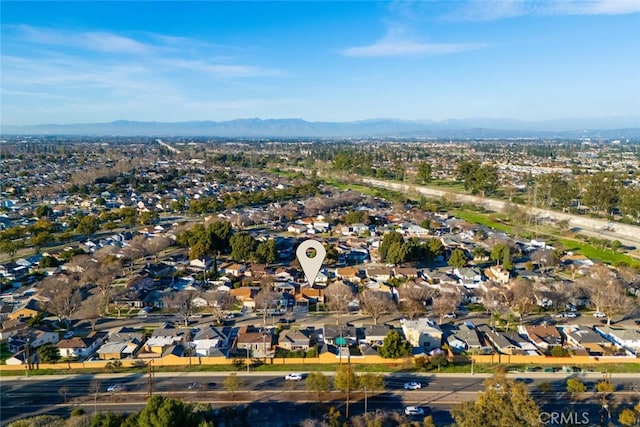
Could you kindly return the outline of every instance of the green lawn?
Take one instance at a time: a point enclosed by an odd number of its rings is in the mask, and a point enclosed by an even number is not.
[[[7,342],[6,341],[2,341],[1,343],[0,341],[0,364],[5,364],[5,362],[8,358],[12,356],[12,355],[8,350]]]

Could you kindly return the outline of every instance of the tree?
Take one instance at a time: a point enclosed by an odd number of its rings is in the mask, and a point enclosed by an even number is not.
[[[407,282],[398,288],[399,298],[399,309],[411,319],[413,319],[426,312],[426,306],[432,297],[433,292],[428,287],[419,285],[414,282]]]
[[[521,323],[523,318],[537,308],[537,302],[532,284],[525,279],[519,278],[514,280],[511,289],[513,303],[511,305],[514,310],[519,313]]]
[[[613,383],[612,383],[608,380],[601,380],[603,381],[599,381],[596,385],[596,391],[603,394],[611,393],[615,391],[615,387]]]
[[[416,176],[416,184],[427,184],[431,181],[432,169],[430,164],[426,162],[423,162],[418,165]]]
[[[98,321],[102,316],[105,305],[106,307],[105,298],[101,294],[97,293],[91,295],[82,301],[80,305],[77,313],[79,317],[88,321],[91,325],[92,331],[95,331],[95,328]]]
[[[100,229],[99,222],[98,218],[94,215],[90,214],[89,215],[83,216],[80,220],[76,228],[76,233],[83,235],[91,235]]]
[[[266,284],[261,287],[260,291],[256,294],[255,299],[255,303],[256,309],[261,310],[263,315],[263,325],[266,326],[267,324],[267,316],[270,310],[274,309],[282,298],[282,294],[272,290],[270,284]]]
[[[316,392],[317,399],[319,399],[320,393],[329,391],[331,387],[331,381],[329,377],[324,374],[320,372],[310,372],[305,381],[306,389],[309,391]]]
[[[351,368],[349,364],[343,364],[338,367],[334,379],[334,389],[341,390],[347,392],[359,388],[358,378],[355,373]]]
[[[219,325],[223,323],[224,316],[237,304],[237,299],[228,292],[224,291],[205,292],[204,297],[210,309],[215,322]]]
[[[617,204],[620,199],[620,192],[621,188],[619,178],[613,173],[600,172],[590,176],[582,194],[582,202],[586,205],[590,207],[592,211],[602,211],[610,215],[612,210]]]
[[[395,231],[391,231],[393,232],[386,233],[379,247],[378,252],[382,260],[387,261],[387,255],[392,245],[396,245],[401,246],[404,244],[404,237],[399,233]]]
[[[604,313],[607,317],[607,325],[610,325],[612,317],[617,314],[631,312],[630,307],[632,303],[630,299],[626,294],[626,287],[620,279],[615,271],[604,265],[594,267],[590,270],[589,275],[585,276],[582,281],[582,287],[588,294],[592,303],[596,306],[596,310]]]
[[[537,264],[542,272],[544,272],[549,269],[552,269],[558,266],[560,261],[555,251],[548,249],[539,249],[531,254],[531,260]]]
[[[513,267],[511,257],[511,252],[510,248],[507,244],[503,243],[498,243],[491,249],[490,257],[494,262],[495,260],[497,265],[502,265],[507,270],[511,270]]]
[[[193,313],[195,307],[193,303],[195,298],[198,296],[197,292],[192,290],[185,290],[181,291],[175,291],[163,298],[165,305],[179,314],[183,319],[185,326],[188,326],[188,319]]]
[[[365,289],[360,295],[360,300],[363,310],[372,317],[374,325],[377,325],[377,321],[384,315],[390,313],[395,307],[395,303],[388,292],[383,292],[367,289]]]
[[[81,298],[78,286],[73,278],[63,274],[58,274],[53,276],[48,276],[41,282],[40,289],[40,296],[46,300],[45,306],[48,311],[58,317],[59,322],[66,322],[72,314],[76,311],[80,304]]]
[[[451,266],[457,268],[461,268],[467,265],[468,259],[464,251],[460,249],[456,249],[452,251],[452,252],[447,263]]]
[[[140,427],[172,427],[197,426],[199,421],[193,410],[193,405],[184,403],[179,400],[169,398],[155,394],[148,399],[146,405],[138,414],[136,418],[137,425]]]
[[[255,258],[256,262],[266,264],[270,264],[275,263],[278,259],[278,253],[275,241],[276,240],[270,239],[265,242],[258,243],[255,253]]]
[[[498,169],[492,165],[481,165],[479,161],[475,160],[470,161],[463,161],[458,164],[457,173],[457,177],[464,181],[464,188],[474,194],[480,193],[483,198],[497,190],[498,184]]]
[[[230,238],[231,252],[231,257],[234,261],[241,262],[248,260],[253,258],[253,254],[256,249],[257,245],[257,241],[249,234],[245,232],[240,232],[235,234]]]
[[[442,323],[445,315],[449,313],[455,312],[456,309],[461,300],[459,294],[449,293],[441,293],[433,298],[433,309],[435,314],[438,315],[440,324]]]
[[[430,357],[429,360],[430,364],[436,366],[439,373],[442,366],[447,366],[447,365],[449,361],[446,355],[444,354],[434,354],[436,355]]]
[[[40,362],[45,363],[54,363],[60,359],[60,355],[59,350],[56,346],[50,343],[46,343],[38,347],[37,351]]]
[[[155,262],[157,262],[159,254],[170,246],[173,242],[171,238],[164,236],[156,236],[145,241],[145,249],[147,253],[155,258]]]
[[[573,398],[575,393],[582,393],[586,391],[586,386],[583,382],[576,378],[569,378],[566,382],[567,392],[571,393],[571,398]]]
[[[325,294],[327,309],[336,316],[337,325],[340,323],[340,316],[348,312],[349,303],[354,300],[354,293],[351,287],[341,282],[333,282],[326,287]]]
[[[632,426],[637,425],[638,421],[638,414],[633,410],[629,408],[624,408],[620,413],[618,417],[618,421],[625,426]]]
[[[379,374],[367,373],[358,376],[358,383],[361,388],[366,388],[366,390],[374,392],[377,391],[384,390],[385,387],[384,382],[384,376]]]
[[[532,398],[526,385],[522,383],[506,378],[503,372],[497,372],[492,378],[488,378],[485,382],[484,391],[480,393],[477,399],[464,402],[453,407],[451,413],[456,423],[455,425],[461,427],[500,427],[510,425],[515,425],[524,427],[540,425],[540,409]]]
[[[384,358],[392,358],[396,359],[408,356],[412,353],[412,347],[410,343],[401,337],[397,330],[391,329],[387,334],[383,341],[383,345],[378,348],[378,355]]]
[[[223,383],[223,386],[225,390],[231,393],[232,397],[233,398],[235,391],[236,391],[241,387],[242,383],[240,379],[238,378],[236,373],[230,373],[225,379]]]

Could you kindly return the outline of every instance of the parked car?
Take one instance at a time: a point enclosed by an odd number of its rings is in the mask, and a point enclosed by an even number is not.
[[[606,314],[602,312],[601,312],[598,311],[593,313],[593,316],[597,318],[605,318],[606,316]]]
[[[443,316],[444,319],[455,319],[457,317],[456,313],[452,312],[450,313],[448,313]]]
[[[424,409],[420,407],[414,406],[408,406],[404,408],[404,411],[406,415],[424,415],[425,413]]]
[[[113,384],[107,388],[107,392],[121,392],[126,390],[126,389],[125,385],[121,384]]]
[[[298,373],[290,373],[285,376],[285,380],[290,381],[298,381],[302,380],[302,374]]]
[[[421,383],[415,382],[408,382],[404,384],[404,389],[407,390],[414,390],[421,389]]]

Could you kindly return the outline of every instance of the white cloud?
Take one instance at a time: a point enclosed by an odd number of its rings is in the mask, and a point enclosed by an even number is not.
[[[482,44],[468,43],[418,43],[411,41],[403,41],[383,40],[368,46],[354,46],[343,49],[342,53],[347,56],[362,57],[408,56],[426,56],[447,54],[479,49],[486,46]]]
[[[49,45],[79,48],[88,51],[127,54],[135,54],[137,55],[151,53],[154,47],[131,38],[105,32],[80,32],[64,31],[47,28],[40,28],[29,26],[17,26],[16,28],[21,34],[24,40],[43,45]]]
[[[486,0],[482,1],[470,0],[464,3],[454,3],[462,6],[445,15],[445,19],[469,21],[491,21],[526,16],[557,16],[580,15],[616,15],[640,13],[640,1],[636,0]]]

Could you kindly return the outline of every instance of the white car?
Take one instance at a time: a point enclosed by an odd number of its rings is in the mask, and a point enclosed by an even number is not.
[[[417,382],[409,382],[404,384],[404,389],[407,390],[414,390],[421,389],[421,384]]]
[[[443,316],[444,319],[455,319],[457,317],[456,313],[452,312],[450,313],[448,313]]]
[[[602,312],[594,312],[593,315],[594,317],[599,318],[605,318],[606,316],[606,314]]]
[[[577,313],[570,311],[564,313],[564,317],[569,318],[575,318],[577,317]]]
[[[424,415],[424,409],[420,407],[412,406],[409,406],[405,407],[404,411],[406,415]]]
[[[302,380],[302,374],[298,373],[290,373],[285,376],[285,380],[290,381],[298,381]]]
[[[112,385],[107,388],[107,392],[118,392],[125,391],[126,389],[126,387],[122,384],[115,384],[113,385]]]

